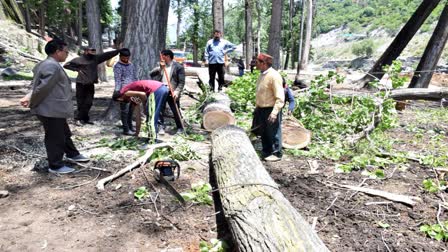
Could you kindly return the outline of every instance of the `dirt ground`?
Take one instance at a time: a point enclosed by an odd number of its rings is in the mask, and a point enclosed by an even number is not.
[[[27,91],[23,88],[3,88],[0,100],[0,190],[7,190],[10,196],[0,199],[0,251],[199,251],[199,241],[217,237],[217,226],[214,207],[195,204],[182,208],[165,188],[156,182],[147,168],[149,180],[155,187],[151,194],[160,198],[154,205],[151,200],[137,201],[132,194],[140,186],[149,186],[141,169],[136,169],[106,185],[106,190],[100,191],[95,188],[96,182],[111,173],[77,167],[78,172],[71,175],[60,176],[47,173],[43,140],[43,130],[37,120],[25,109],[18,106],[18,101]],[[335,163],[328,160],[314,160],[286,155],[280,163],[265,163],[265,167],[280,186],[283,193],[310,224],[314,223],[318,234],[331,251],[448,251],[447,243],[432,240],[419,231],[419,225],[426,223],[435,223],[440,199],[438,195],[425,192],[421,185],[424,178],[435,178],[433,171],[415,162],[409,162],[405,169],[385,170],[386,180],[369,179],[356,171],[349,174],[335,172]],[[98,147],[99,139],[120,137],[120,126],[102,124],[77,126],[70,120],[76,146],[84,153],[93,157],[89,165],[104,168],[112,172],[118,171],[137,158],[138,151],[113,151],[106,147]],[[206,134],[206,142],[190,142],[191,148],[197,152],[202,159],[181,162],[182,172],[181,178],[172,185],[179,191],[186,191],[193,182],[209,180],[208,160],[210,149],[209,136],[196,125],[192,129],[197,133]],[[419,197],[423,200],[413,207],[341,188],[335,185],[359,185],[400,194]],[[97,85],[92,119],[97,120],[108,104],[113,87],[111,83]],[[399,139],[411,138],[413,133],[405,130],[407,124],[412,122],[413,114],[420,107],[412,105],[400,115],[400,126],[389,133]],[[192,105],[195,101],[184,94],[181,103],[184,108]],[[320,165],[316,173],[310,173],[309,161]],[[173,130],[161,138],[165,142],[172,141],[174,137]],[[437,126],[448,132],[448,122]],[[390,224],[389,228],[379,227],[379,222]],[[194,86],[195,80],[190,78],[186,84]],[[440,218],[447,219],[446,212],[441,211]],[[429,124],[421,127],[434,127]],[[446,134],[442,141],[447,141]]]

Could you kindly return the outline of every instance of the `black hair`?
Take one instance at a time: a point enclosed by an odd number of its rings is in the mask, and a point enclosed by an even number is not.
[[[57,50],[61,50],[62,51],[67,45],[65,42],[59,39],[54,39],[50,41],[45,45],[45,53],[49,56],[54,54]]]
[[[215,28],[214,33],[221,33],[221,31],[217,29],[216,30]]]
[[[129,57],[131,54],[130,50],[127,48],[124,48],[120,49],[120,56],[122,56]]]
[[[166,55],[170,57],[172,59],[174,58],[174,54],[171,50],[167,49],[163,50],[161,52],[162,55]]]

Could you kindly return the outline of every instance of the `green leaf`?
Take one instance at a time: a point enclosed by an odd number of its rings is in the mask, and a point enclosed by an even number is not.
[[[378,224],[380,227],[384,228],[388,228],[391,226],[389,224],[381,222],[380,220],[378,223]]]

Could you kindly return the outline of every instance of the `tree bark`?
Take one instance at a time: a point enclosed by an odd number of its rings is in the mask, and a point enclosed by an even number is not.
[[[23,1],[24,8],[25,20],[25,28],[27,32],[31,32],[31,20],[30,13],[29,0],[25,1]]]
[[[121,0],[121,29],[118,43],[121,43],[125,41],[125,38],[128,25],[128,21],[130,16],[129,9],[129,1],[127,0]]]
[[[218,128],[228,125],[235,125],[235,120],[234,115],[230,109],[230,105],[231,101],[227,95],[219,93],[213,94],[214,101],[206,105],[203,110],[203,128],[209,131],[212,131]]]
[[[427,88],[433,75],[433,71],[436,67],[447,41],[448,37],[448,2],[445,6],[438,23],[424,52],[423,56],[420,61],[418,66],[409,86],[411,88]]]
[[[97,53],[103,53],[102,46],[101,28],[100,23],[100,13],[99,4],[98,0],[87,0],[86,5],[86,12],[88,29],[89,47],[92,47],[96,49]],[[104,62],[98,66],[98,76],[101,81],[107,81],[107,79]]]
[[[261,14],[262,16],[261,11],[262,11],[261,8],[260,1],[254,1],[256,2],[257,16],[257,41],[256,54],[259,54],[261,50],[261,31],[262,27]]]
[[[180,46],[179,42],[180,43],[179,39],[181,27],[182,17],[183,10],[182,9],[183,6],[181,4],[182,0],[177,0],[177,7],[176,11],[177,17],[176,36],[176,47],[179,48]]]
[[[324,244],[310,226],[278,189],[278,186],[270,176],[259,159],[249,139],[243,130],[235,126],[227,126],[215,130],[212,134],[212,169],[215,173],[217,185],[219,189],[219,196],[223,212],[228,223],[238,251],[329,251]]]
[[[45,27],[46,23],[45,12],[46,14],[45,10],[47,2],[47,1],[44,0],[40,5],[39,12],[39,31],[41,36],[44,37],[45,37],[46,33],[45,32]]]
[[[77,45],[81,47],[82,46],[82,42],[83,34],[82,36],[83,18],[83,1],[81,0],[79,0],[78,5],[77,15],[78,14],[77,26],[76,31],[77,29]]]
[[[302,55],[300,66],[300,69],[303,70],[307,68],[309,62],[309,58],[311,46],[312,25],[313,17],[313,1],[311,0],[307,0],[307,9],[305,37]]]
[[[168,0],[155,0],[151,1],[141,0],[134,0],[128,2],[130,8],[129,13],[133,14],[129,17],[128,27],[126,33],[124,45],[131,50],[132,56],[132,60],[136,67],[139,79],[150,79],[149,73],[156,65],[159,60],[159,52],[165,48],[165,42],[170,1]]]
[[[293,0],[289,0],[289,8],[288,12],[289,16],[288,22],[289,28],[288,35],[289,33],[288,38],[286,42],[287,49],[286,58],[284,64],[284,68],[285,70],[289,68],[288,67],[289,60],[291,57],[291,62],[293,62],[292,58],[292,54],[293,50],[292,51],[293,45],[293,30],[292,23],[294,8],[293,9],[294,3],[294,1]]]
[[[298,52],[298,58],[296,71],[295,80],[298,81],[301,68],[301,63],[303,55],[302,53],[304,28],[305,12],[306,3],[305,0],[302,0],[301,12],[300,31],[299,45]]]
[[[443,98],[448,98],[448,88],[439,88],[435,89],[421,88],[407,88],[403,89],[396,89],[391,91],[391,95],[390,97],[396,100],[420,100],[418,99],[427,100],[439,100]]]
[[[224,33],[224,7],[223,0],[213,0],[213,5],[212,9],[213,15],[213,24],[214,30],[218,30],[222,32],[223,35]]]
[[[273,68],[278,69],[282,66],[280,66],[281,58],[280,60],[281,38],[281,21],[283,5],[283,0],[272,0],[272,7],[270,27],[269,33],[268,52],[273,58]]]
[[[245,4],[246,30],[245,38],[246,42],[246,48],[245,52],[246,64],[245,63],[246,69],[250,69],[250,63],[252,59],[253,53],[253,48],[252,27],[252,10],[253,4],[252,0],[245,0]]]
[[[192,33],[193,33],[191,37],[193,48],[193,62],[195,65],[198,64],[198,52],[199,48],[198,47],[199,27],[199,17],[198,8],[193,8],[193,26]],[[198,4],[198,0],[193,0],[193,5],[197,5]]]
[[[408,21],[400,31],[392,42],[380,58],[376,62],[370,71],[361,79],[355,82],[361,88],[363,87],[375,79],[381,79],[385,73],[381,70],[384,65],[390,65],[401,53],[416,33],[427,18],[437,6],[441,0],[424,0]]]

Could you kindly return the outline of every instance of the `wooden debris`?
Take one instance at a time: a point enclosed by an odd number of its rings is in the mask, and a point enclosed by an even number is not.
[[[421,199],[417,197],[411,196],[401,195],[375,189],[373,189],[361,187],[346,185],[338,185],[338,186],[352,190],[365,193],[371,195],[378,196],[396,202],[398,202],[406,204],[412,206],[416,205],[418,203],[415,201],[421,201]]]
[[[148,158],[149,159],[156,149],[161,148],[168,147],[172,147],[170,143],[161,143],[153,145],[146,151],[146,152],[143,156],[139,157],[136,161],[122,169],[116,173],[100,180],[98,182],[96,186],[96,188],[100,190],[104,190],[105,184],[121,176],[135,168],[139,167],[147,162]]]

